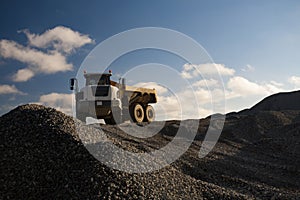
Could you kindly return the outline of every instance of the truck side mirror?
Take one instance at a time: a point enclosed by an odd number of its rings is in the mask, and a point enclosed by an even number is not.
[[[70,90],[74,90],[75,84],[75,78],[71,78],[70,81]]]

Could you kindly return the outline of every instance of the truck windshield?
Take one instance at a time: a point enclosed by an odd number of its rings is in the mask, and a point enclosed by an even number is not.
[[[108,76],[102,75],[103,76],[97,75],[92,75],[94,76],[90,76],[86,77],[86,85],[110,85],[110,78]]]

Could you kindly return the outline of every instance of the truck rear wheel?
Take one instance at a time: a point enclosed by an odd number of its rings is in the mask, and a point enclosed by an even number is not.
[[[152,106],[151,105],[147,105],[145,109],[145,116],[144,121],[147,122],[153,122],[155,118],[155,112]]]
[[[133,121],[136,122],[140,123],[143,122],[144,118],[144,112],[143,107],[139,104],[137,103],[133,105],[130,110],[130,114]]]

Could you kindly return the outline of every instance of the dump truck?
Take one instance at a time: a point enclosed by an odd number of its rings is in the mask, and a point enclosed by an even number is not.
[[[75,95],[76,109],[76,118],[86,123],[86,117],[92,117],[98,119],[104,119],[106,124],[118,124],[128,120],[132,122],[140,123],[145,122],[152,122],[155,118],[155,112],[153,108],[150,104],[157,103],[157,94],[155,89],[145,88],[141,88],[125,85],[125,78],[120,78],[118,82],[111,80],[112,73],[84,73],[85,86],[80,89],[78,87],[78,81],[75,77],[70,79],[70,89],[74,91]]]

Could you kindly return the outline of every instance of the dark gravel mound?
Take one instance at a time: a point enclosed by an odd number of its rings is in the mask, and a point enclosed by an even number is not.
[[[17,108],[0,118],[0,125],[1,141],[0,146],[2,154],[1,158],[0,181],[0,193],[1,199],[121,199],[197,199],[218,197],[223,198],[229,198],[233,196],[242,198],[244,196],[231,191],[227,191],[219,186],[196,180],[171,166],[155,172],[146,174],[129,174],[108,168],[93,157],[86,149],[81,142],[75,130],[74,123],[79,123],[81,130],[90,133],[98,130],[93,128],[82,125],[80,121],[75,121],[71,118],[51,108],[47,108],[39,105],[25,105]],[[139,151],[140,145],[135,146],[136,142],[127,137],[127,143],[123,143],[122,138],[122,134],[115,130],[115,135],[111,136],[115,142],[122,146],[133,151]],[[117,129],[112,126],[102,127],[108,133]]]
[[[236,114],[232,115],[228,115],[226,122],[227,122],[225,127],[223,131],[229,130],[234,131],[234,136],[250,142],[256,141],[262,138],[267,137],[274,137],[276,132],[278,132],[282,127],[293,124],[296,126],[300,121],[300,111],[294,110],[288,110],[286,111],[257,111],[253,113],[247,115],[241,114],[243,115]],[[287,138],[286,132],[281,132],[280,135]]]
[[[54,109],[36,105],[23,105],[13,110],[0,118],[1,149],[0,188],[1,199],[256,199],[299,199],[300,177],[300,111],[260,111],[255,114],[241,114],[235,113],[228,116],[220,139],[210,154],[203,159],[198,159],[198,153],[209,123],[209,118],[201,119],[197,137],[187,152],[171,165],[155,172],[143,174],[130,174],[111,169],[94,158],[86,149],[75,130],[75,124],[85,137],[84,141],[93,141],[95,135],[103,134],[99,130],[99,126],[88,126]],[[161,130],[159,134],[145,139],[131,136],[125,133],[116,126],[108,125],[100,125],[108,139],[121,148],[133,152],[150,152],[160,148],[169,143],[176,134],[181,121],[168,121]],[[107,141],[104,136],[101,144],[105,145]]]
[[[234,191],[247,197],[245,198],[270,199],[299,199],[300,195],[300,117],[300,111],[286,111],[282,112],[274,111],[262,111],[252,115],[235,115],[227,118],[225,124],[222,134],[217,144],[209,155],[202,159],[198,159],[197,155],[202,141],[196,140],[190,149],[178,160],[172,165],[176,168],[196,179],[218,185],[219,187],[226,188],[226,191]],[[200,138],[204,135],[209,123],[207,118],[200,121],[199,134]]]
[[[249,110],[254,111],[273,111],[292,110],[300,110],[300,91],[293,91],[295,92],[291,92],[279,93],[275,94],[268,97],[267,97],[255,105]]]

